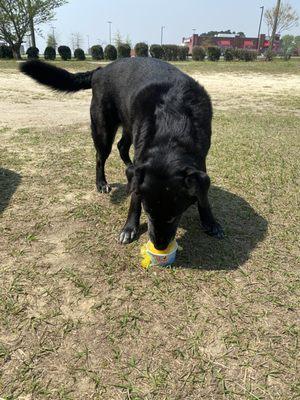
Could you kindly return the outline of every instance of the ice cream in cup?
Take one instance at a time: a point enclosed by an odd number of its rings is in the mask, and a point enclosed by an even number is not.
[[[141,252],[143,258],[141,264],[143,268],[147,269],[150,265],[154,266],[167,266],[172,264],[175,260],[178,247],[176,240],[175,240],[170,243],[166,249],[162,250],[157,250],[151,241],[149,241],[142,247]]]

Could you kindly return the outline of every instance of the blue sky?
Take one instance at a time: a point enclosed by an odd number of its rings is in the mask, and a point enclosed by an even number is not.
[[[57,34],[59,43],[70,45],[72,41],[71,37],[72,33],[80,33],[82,40],[82,47],[87,50],[88,38],[91,45],[98,43],[105,45],[109,42],[109,33],[107,21],[112,21],[112,37],[118,30],[123,37],[129,36],[133,44],[139,41],[145,41],[150,44],[160,42],[160,27],[165,25],[164,38],[164,43],[180,43],[183,36],[190,36],[193,28],[198,33],[213,30],[231,29],[237,31],[242,31],[251,36],[257,35],[260,12],[259,7],[263,5],[267,8],[273,7],[277,0],[191,0],[187,1],[181,0],[153,0],[149,1],[143,0],[112,0],[108,1],[96,0],[70,0],[68,4],[58,9],[56,13],[56,20],[41,27],[44,38],[37,36],[37,44],[42,52],[45,46],[45,40],[53,25]],[[289,2],[300,15],[300,0],[290,0]],[[300,25],[290,31],[291,34],[300,35]],[[266,27],[264,23],[261,31],[266,32]]]

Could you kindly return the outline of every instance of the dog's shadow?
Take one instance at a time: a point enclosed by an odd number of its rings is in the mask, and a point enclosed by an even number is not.
[[[216,217],[223,227],[225,232],[225,238],[220,240],[207,236],[201,228],[197,207],[195,205],[185,212],[181,220],[177,237],[178,245],[183,249],[178,254],[176,261],[173,265],[174,268],[190,268],[206,270],[230,270],[235,269],[244,264],[249,258],[251,253],[255,248],[264,238],[266,234],[268,225],[266,220],[253,209],[248,202],[241,197],[218,187],[212,186],[209,195],[213,211]],[[115,184],[111,196],[111,201],[115,204],[119,204],[123,202],[127,196],[125,184]]]
[[[0,214],[4,213],[3,212],[9,204],[10,200],[21,181],[21,176],[17,173],[8,169],[0,168]]]
[[[253,209],[248,202],[241,197],[220,188],[213,186],[210,190],[210,199],[213,211],[216,217],[224,228],[225,234],[225,238],[221,240],[216,239],[208,236],[202,231],[197,208],[193,206],[183,215],[180,226],[183,230],[183,234],[178,239],[178,245],[183,248],[179,253],[174,267],[183,268],[194,268],[208,270],[230,270],[235,269],[244,264],[249,258],[251,253],[255,248],[264,238],[266,234],[268,225],[266,220]]]

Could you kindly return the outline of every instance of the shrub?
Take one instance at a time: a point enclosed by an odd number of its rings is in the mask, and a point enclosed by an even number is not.
[[[117,57],[117,51],[115,47],[116,46],[111,45],[107,45],[105,48],[104,53],[104,58],[107,60],[115,60]]]
[[[76,50],[75,48],[74,54],[74,58],[80,61],[82,61],[86,59],[85,53],[84,53],[83,49],[79,48],[77,48]]]
[[[168,61],[176,61],[178,58],[179,50],[179,46],[175,45],[162,45],[163,51],[164,51],[164,55],[163,58]]]
[[[148,57],[148,55],[149,49],[147,44],[143,42],[141,42],[136,44],[134,49],[135,51],[136,56],[141,57]]]
[[[91,54],[93,59],[96,60],[102,60],[104,57],[103,49],[101,45],[95,45],[91,47]]]
[[[118,58],[126,58],[131,56],[131,48],[129,44],[125,43],[121,43],[117,46],[117,50]]]
[[[236,49],[234,53],[236,58],[239,60],[246,61],[253,61],[257,59],[257,51],[244,49]]]
[[[63,60],[70,60],[72,57],[71,49],[67,46],[59,46],[58,48],[58,52],[62,59]]]
[[[226,49],[224,53],[224,60],[226,61],[230,61],[234,60],[235,56],[235,52],[234,49]]]
[[[208,60],[213,61],[217,61],[219,60],[221,55],[221,51],[220,48],[213,46],[209,47],[207,49]]]
[[[8,46],[3,44],[4,45],[0,45],[0,59],[12,59],[13,57],[13,53],[11,47]]]
[[[244,53],[244,61],[254,61],[256,60],[258,55],[257,51],[253,50],[245,50]]]
[[[200,46],[194,46],[192,50],[192,59],[195,61],[203,61],[205,59],[206,53],[204,48]]]
[[[154,44],[150,46],[150,53],[151,57],[159,59],[162,59],[164,55],[164,51],[161,45],[155,44]]]
[[[46,48],[44,52],[44,58],[47,60],[55,60],[56,58],[56,52],[55,48],[54,48],[50,46],[46,47]]]
[[[186,46],[178,46],[178,56],[179,60],[183,61],[187,60],[189,53],[189,48]]]
[[[26,52],[28,59],[38,59],[39,57],[39,49],[36,47],[32,47],[34,46],[30,47],[29,47]]]

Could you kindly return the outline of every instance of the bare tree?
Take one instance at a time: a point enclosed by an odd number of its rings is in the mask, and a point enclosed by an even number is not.
[[[57,38],[55,32],[51,32],[53,33],[49,33],[47,37],[47,47],[51,47],[55,49],[57,48]]]
[[[30,32],[30,27],[33,20],[34,25],[38,25],[49,21],[54,18],[54,10],[58,7],[68,2],[65,0],[32,0],[29,2],[25,0],[0,0],[0,40],[3,40],[9,44],[13,52],[14,58],[19,59],[21,58],[20,49],[24,38],[27,33]],[[30,9],[28,5],[30,2]]]
[[[114,38],[113,40],[116,47],[120,45],[120,44],[124,42],[123,38],[119,30],[115,33]]]
[[[299,17],[297,13],[288,2],[280,5],[278,16],[277,25],[277,33],[281,33],[281,32],[289,30],[294,27],[298,25]],[[273,8],[266,10],[265,15],[265,21],[268,27],[268,31],[272,31],[275,22],[277,6],[274,6]]]
[[[78,48],[81,48],[83,40],[82,35],[78,32],[74,33],[71,33],[71,35],[72,47],[73,51]]]

